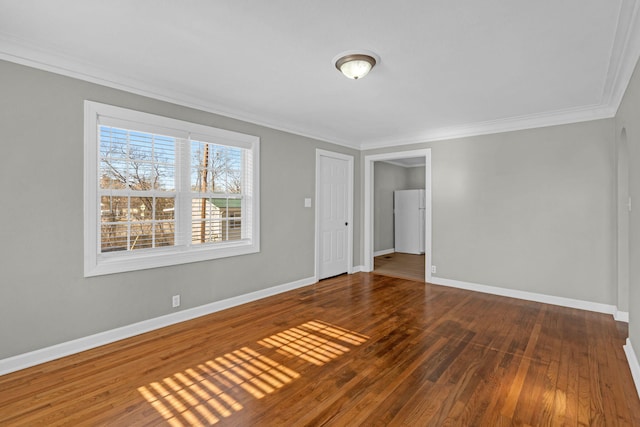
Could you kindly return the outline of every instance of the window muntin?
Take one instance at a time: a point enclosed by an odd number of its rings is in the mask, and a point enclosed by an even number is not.
[[[89,276],[245,254],[259,251],[258,182],[258,168],[259,138],[87,101],[85,108],[85,275]]]

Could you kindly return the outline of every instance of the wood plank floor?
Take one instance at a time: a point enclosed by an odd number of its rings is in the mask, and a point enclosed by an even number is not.
[[[150,425],[317,426],[456,425],[464,426],[539,425],[596,426],[640,425],[640,405],[622,349],[627,328],[607,315],[523,301],[365,273],[328,279],[319,283],[0,377],[0,425],[106,425],[121,426]]]
[[[394,277],[409,279],[424,282],[425,274],[425,254],[419,255],[395,252],[389,254],[378,256],[374,258],[374,273]]]

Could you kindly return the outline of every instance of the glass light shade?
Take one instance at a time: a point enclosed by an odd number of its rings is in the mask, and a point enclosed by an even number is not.
[[[336,66],[347,78],[354,79],[358,79],[366,76],[376,63],[376,61],[373,57],[366,55],[348,55],[341,58],[336,62]]]

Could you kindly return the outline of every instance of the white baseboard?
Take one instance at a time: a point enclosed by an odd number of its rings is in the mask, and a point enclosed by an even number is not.
[[[632,375],[638,396],[640,397],[640,365],[637,357],[629,338],[627,338],[626,343],[623,347],[626,355],[627,359]]]
[[[623,312],[618,312],[616,306],[568,298],[517,290],[484,285],[437,277],[432,277],[430,283],[451,287],[491,294],[544,303],[566,307],[614,315],[615,313],[619,313],[623,314]],[[628,312],[627,314],[627,322],[628,320]]]
[[[618,311],[617,308],[614,314],[614,319],[617,321],[622,322],[629,323],[629,312]]]
[[[395,248],[390,248],[392,249],[387,249],[374,252],[373,255],[375,257],[390,254],[395,252]]]
[[[303,279],[215,302],[173,313],[81,338],[22,354],[0,360],[0,375],[13,372],[66,356],[107,344],[157,329],[185,321],[260,299],[316,283],[315,277]]]
[[[352,274],[354,273],[358,273],[364,271],[364,266],[360,265],[356,266],[353,266],[352,269]]]

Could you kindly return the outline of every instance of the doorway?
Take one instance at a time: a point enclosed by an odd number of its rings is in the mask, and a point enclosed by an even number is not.
[[[365,201],[364,208],[364,262],[363,271],[374,271],[375,265],[374,255],[376,255],[374,248],[375,236],[374,224],[375,220],[375,162],[384,161],[398,161],[398,159],[421,158],[424,162],[424,200],[425,221],[424,228],[424,248],[425,254],[420,261],[424,264],[424,273],[423,280],[427,282],[431,280],[431,267],[433,258],[432,247],[432,211],[431,188],[431,149],[416,150],[390,153],[365,156],[364,165],[364,184],[365,189],[364,194]],[[389,254],[378,254],[380,256],[388,256]]]
[[[629,189],[629,149],[626,130],[624,127],[619,134],[617,152],[617,216],[617,310],[614,316],[616,320],[628,322],[629,280],[630,269],[629,240],[631,203]]]
[[[353,273],[353,193],[354,161],[353,156],[317,149],[316,154],[316,208],[315,212],[316,222],[316,259],[315,272],[316,280],[319,280],[345,273]]]

